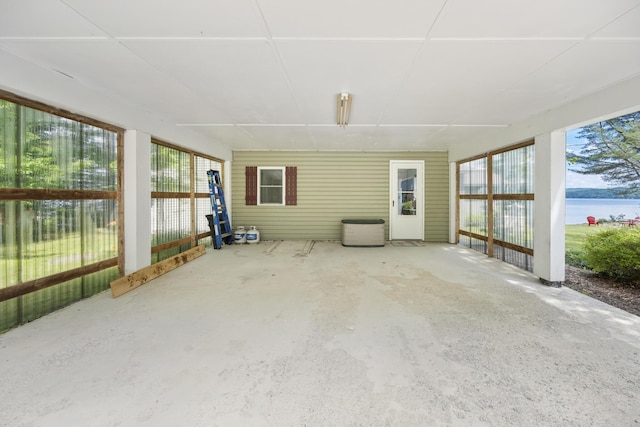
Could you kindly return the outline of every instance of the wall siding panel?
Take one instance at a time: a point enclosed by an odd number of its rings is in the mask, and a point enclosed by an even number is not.
[[[425,241],[438,242],[448,242],[449,206],[449,175],[448,156],[446,152],[337,152],[235,151],[233,155],[232,172],[232,222],[234,229],[241,224],[246,227],[254,225],[259,228],[263,240],[298,240],[303,239],[326,240],[340,240],[341,220],[346,218],[369,219],[385,219],[385,239],[388,239],[389,215],[389,160],[425,160]],[[297,166],[297,206],[246,206],[245,201],[245,170],[246,166]]]

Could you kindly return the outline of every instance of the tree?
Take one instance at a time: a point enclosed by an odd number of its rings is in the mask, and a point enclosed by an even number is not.
[[[101,190],[113,190],[117,189],[116,134],[93,126],[18,105],[8,101],[0,100],[0,188],[48,189]]]
[[[583,127],[578,133],[578,137],[586,139],[587,143],[579,153],[567,155],[570,163],[582,166],[574,171],[583,174],[600,175],[604,181],[621,186],[620,192],[624,194],[640,194],[640,112],[635,112]]]

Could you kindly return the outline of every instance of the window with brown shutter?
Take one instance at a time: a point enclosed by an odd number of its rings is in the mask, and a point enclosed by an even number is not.
[[[246,205],[285,205],[292,206],[297,205],[297,167],[288,166],[286,167],[268,167],[246,166],[245,171],[246,184],[245,187],[245,201]]]

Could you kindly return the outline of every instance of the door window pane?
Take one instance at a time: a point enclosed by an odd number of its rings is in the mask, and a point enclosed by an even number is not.
[[[397,182],[398,180],[397,197],[398,215],[416,215],[416,189],[417,169],[413,168],[407,169],[398,169]]]

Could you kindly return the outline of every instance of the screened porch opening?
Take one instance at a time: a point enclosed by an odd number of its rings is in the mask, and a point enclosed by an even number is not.
[[[533,244],[534,198],[534,174],[535,146],[532,140],[506,149],[456,163],[457,195],[456,200],[457,230],[456,237],[457,243],[519,267],[533,272],[534,252]]]

